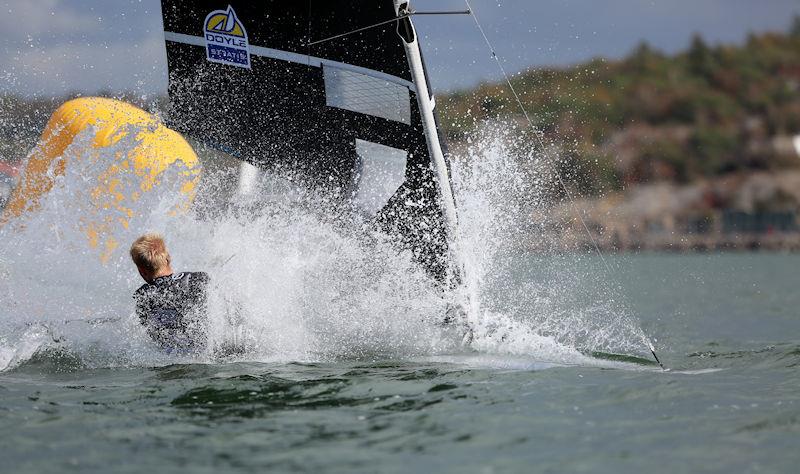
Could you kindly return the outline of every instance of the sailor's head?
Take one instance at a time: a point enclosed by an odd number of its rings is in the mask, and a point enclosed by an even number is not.
[[[132,245],[130,251],[131,258],[137,267],[140,275],[146,282],[151,283],[156,277],[168,275],[172,273],[170,256],[162,236],[156,233],[147,233],[138,238]]]

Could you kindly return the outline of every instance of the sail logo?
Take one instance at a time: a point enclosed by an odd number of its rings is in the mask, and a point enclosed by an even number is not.
[[[207,61],[246,68],[250,68],[250,49],[246,29],[237,16],[233,8],[229,5],[227,10],[215,10],[207,15],[204,25],[204,33],[206,45]]]

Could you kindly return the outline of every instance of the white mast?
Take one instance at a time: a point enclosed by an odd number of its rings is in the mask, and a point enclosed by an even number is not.
[[[463,276],[463,264],[458,243],[457,222],[457,214],[446,161],[442,149],[433,110],[435,105],[427,82],[416,32],[410,18],[406,17],[398,21],[398,32],[403,40],[409,64],[413,82],[416,87],[416,94],[429,153],[435,170],[441,196],[441,206],[446,226],[447,239],[453,270],[457,279]],[[410,0],[394,0],[396,13],[399,17],[410,12]]]

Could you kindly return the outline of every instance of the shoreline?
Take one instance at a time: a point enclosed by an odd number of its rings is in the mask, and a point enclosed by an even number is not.
[[[624,241],[611,237],[595,235],[594,243],[585,234],[577,235],[571,230],[569,236],[549,237],[542,239],[530,239],[521,245],[524,249],[532,251],[550,252],[554,251],[591,253],[595,251],[595,243],[600,251],[605,254],[635,254],[640,253],[693,254],[713,253],[726,254],[765,253],[800,254],[800,233],[783,233],[768,235],[733,234],[729,235],[691,235],[677,234],[673,236],[649,237]]]

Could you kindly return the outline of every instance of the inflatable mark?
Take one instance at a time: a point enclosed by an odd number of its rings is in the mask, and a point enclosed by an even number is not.
[[[30,155],[18,185],[10,197],[0,221],[0,226],[40,208],[42,199],[53,187],[58,176],[63,176],[69,166],[76,166],[75,161],[91,159],[107,161],[97,177],[91,177],[86,194],[92,202],[83,209],[96,210],[80,218],[80,228],[87,238],[89,246],[100,251],[101,260],[105,263],[119,243],[114,237],[115,229],[128,227],[130,217],[134,216],[134,204],[145,193],[154,192],[160,184],[159,177],[172,166],[180,166],[180,191],[183,197],[175,212],[186,210],[191,203],[200,174],[199,161],[194,151],[181,135],[160,123],[155,117],[136,107],[120,101],[102,98],[79,98],[65,103],[53,113],[36,148]],[[90,149],[65,153],[76,137],[87,130],[93,136]],[[124,137],[135,132],[133,147],[117,153],[101,153],[102,149],[112,147]],[[130,180],[132,175],[136,186],[122,186],[122,179]]]

